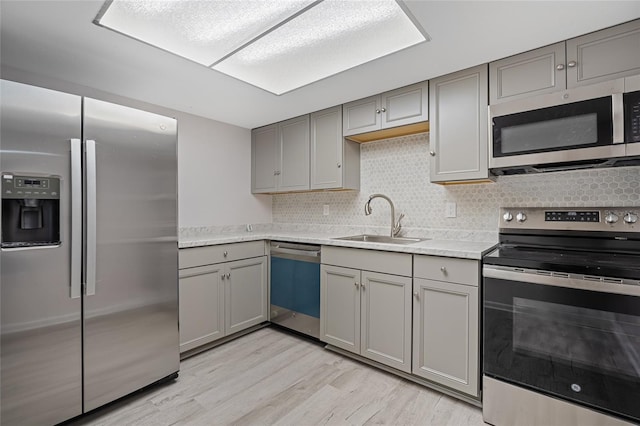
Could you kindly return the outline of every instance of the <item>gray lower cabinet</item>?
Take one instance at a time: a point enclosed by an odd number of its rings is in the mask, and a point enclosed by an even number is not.
[[[523,98],[611,80],[640,73],[640,19],[603,30],[506,58],[490,63],[490,105]]]
[[[337,106],[310,114],[310,134],[311,166],[310,189],[314,190],[325,189],[360,189],[360,144],[343,138],[342,119],[342,106]]]
[[[474,397],[479,396],[479,379],[480,375],[479,354],[479,262],[474,260],[445,258],[415,255],[414,260],[413,301],[413,366],[412,373]]]
[[[488,179],[488,109],[487,66],[486,64],[430,80],[429,84],[430,102],[430,181],[436,183],[445,183],[461,181],[480,181]]]
[[[309,161],[310,157],[309,144],[309,114],[260,128],[252,130],[252,193],[265,193],[309,190]]]
[[[321,264],[321,289],[320,340],[338,347],[405,372],[411,372],[411,277],[364,270],[358,268],[364,265],[376,264],[380,270],[385,270],[384,256],[389,255],[391,264],[400,262],[407,265],[406,274],[410,276],[411,266],[411,255],[406,254],[377,252],[364,250],[323,247],[323,263],[327,250],[332,263],[352,264],[355,268],[325,264]]]
[[[223,280],[225,288],[225,334],[229,335],[268,320],[267,277],[267,256],[230,262],[225,266],[226,273]]]
[[[180,249],[179,296],[180,351],[183,353],[268,320],[267,277],[267,258],[263,241],[250,242],[184,249]]]

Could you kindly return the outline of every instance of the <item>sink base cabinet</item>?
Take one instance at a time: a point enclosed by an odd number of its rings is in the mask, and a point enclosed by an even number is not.
[[[332,345],[405,372],[411,372],[411,278],[356,269],[322,264],[321,269],[321,295],[320,340]]]

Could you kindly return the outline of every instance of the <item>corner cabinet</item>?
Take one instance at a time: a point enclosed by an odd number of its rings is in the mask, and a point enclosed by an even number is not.
[[[309,160],[310,156],[309,145],[309,114],[253,130],[252,131],[252,193],[267,193],[309,190]]]
[[[411,372],[411,255],[403,253],[390,253],[335,247],[323,247],[321,274],[320,340],[332,345],[405,372]]]
[[[488,163],[488,73],[486,64],[434,79],[429,81],[430,105],[430,181],[436,183],[447,183],[461,181],[485,181],[489,178]]]
[[[428,100],[428,83],[427,81],[408,86],[356,101],[351,102],[343,105],[343,133],[345,137],[397,127],[410,125],[421,122],[425,122],[429,119]]]
[[[479,359],[480,336],[479,295],[480,263],[474,260],[415,255],[414,260],[413,303],[413,374],[475,397],[479,397],[480,370]]]
[[[310,114],[311,179],[310,190],[327,189],[360,189],[360,144],[344,139],[342,125],[342,105]]]
[[[267,259],[264,240],[252,242],[180,249],[179,295],[180,352],[183,353],[256,325],[268,320],[267,275]]]
[[[640,73],[640,19],[548,46],[499,60],[490,64],[490,104],[494,104],[573,88],[611,80]]]

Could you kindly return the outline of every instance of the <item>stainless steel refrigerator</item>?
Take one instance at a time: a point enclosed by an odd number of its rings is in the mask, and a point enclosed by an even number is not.
[[[1,295],[1,405],[0,418],[3,425],[53,424],[80,415],[155,382],[175,376],[179,368],[177,210],[177,125],[174,119],[113,104],[0,79],[0,171],[2,179]]]

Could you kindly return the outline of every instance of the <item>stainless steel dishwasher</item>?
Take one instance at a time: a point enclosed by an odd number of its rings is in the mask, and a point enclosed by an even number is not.
[[[320,285],[320,273],[321,247],[317,245],[302,244],[272,241],[270,247],[271,258],[270,279],[270,322],[307,335],[319,339]]]

